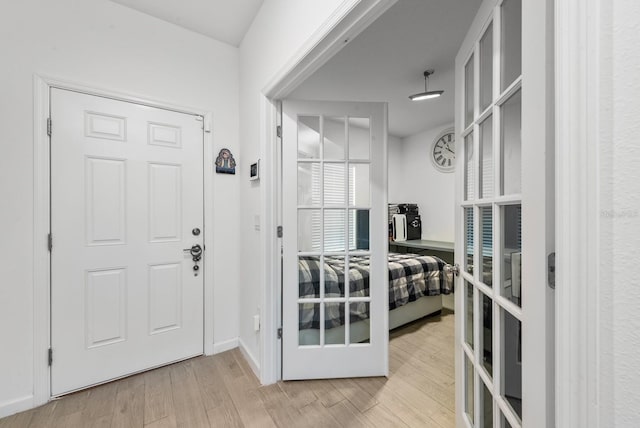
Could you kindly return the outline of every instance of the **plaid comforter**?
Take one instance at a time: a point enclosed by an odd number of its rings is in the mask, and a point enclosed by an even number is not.
[[[453,281],[442,271],[446,263],[437,257],[408,254],[389,253],[389,309],[392,310],[425,296],[433,296],[441,294],[450,294],[453,290]],[[321,273],[319,256],[300,257],[299,264],[299,297],[304,298],[320,298],[320,277]],[[344,257],[334,256],[325,256],[324,272],[325,297],[343,297],[345,284],[345,264]],[[369,256],[350,256],[349,271],[349,295],[353,297],[369,297]],[[299,308],[300,329],[319,328],[320,322],[320,305],[316,303],[303,303]],[[325,329],[336,327],[345,324],[344,303],[325,303]],[[369,315],[368,302],[351,303],[350,313],[351,321],[367,319]]]

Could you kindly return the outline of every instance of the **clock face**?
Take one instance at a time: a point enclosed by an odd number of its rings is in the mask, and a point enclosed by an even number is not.
[[[431,152],[431,157],[434,164],[438,169],[444,172],[452,172],[455,168],[455,134],[452,130],[448,130],[443,133],[434,141]]]

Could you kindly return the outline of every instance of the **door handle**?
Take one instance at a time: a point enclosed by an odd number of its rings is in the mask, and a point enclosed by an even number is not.
[[[202,248],[199,244],[195,244],[190,248],[183,249],[184,252],[189,252],[190,254],[193,258],[199,258],[202,254]]]
[[[452,264],[447,264],[443,267],[446,272],[456,274],[454,275],[459,276],[460,272],[460,268],[458,264],[450,265]]]

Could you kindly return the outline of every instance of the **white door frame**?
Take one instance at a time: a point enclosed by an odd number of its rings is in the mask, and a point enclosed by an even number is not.
[[[609,12],[606,0],[556,0],[554,7],[555,16],[556,160],[556,249],[557,253],[556,290],[556,426],[597,426],[600,421],[605,422],[604,415],[598,416],[598,404],[607,400],[606,391],[600,391],[598,364],[598,338],[592,335],[600,330],[592,328],[597,319],[600,298],[598,270],[594,263],[600,254],[599,225],[600,202],[596,193],[599,149],[601,114],[597,90],[602,86],[600,65],[604,56],[610,54],[602,44]],[[277,106],[274,100],[285,97],[302,81],[325,63],[345,42],[341,35],[354,36],[395,3],[395,0],[380,0],[371,2],[377,10],[352,11],[354,0],[333,15],[329,22],[304,43],[303,47],[262,92],[260,149],[264,164],[265,180],[261,184],[262,213],[265,220],[262,267],[267,279],[262,293],[263,323],[261,338],[261,382],[266,385],[278,380],[278,350],[277,333],[278,321],[280,242],[276,235],[278,220],[275,204],[276,186],[276,131]],[[587,170],[593,172],[592,176],[585,175]]]
[[[33,278],[34,320],[34,383],[32,408],[45,403],[51,398],[50,369],[48,362],[48,352],[51,336],[50,313],[51,309],[50,304],[51,268],[47,237],[50,232],[50,156],[49,137],[47,133],[47,120],[50,108],[50,88],[65,89],[126,102],[130,102],[177,112],[204,116],[204,195],[213,195],[213,174],[207,173],[207,165],[212,166],[214,161],[213,140],[211,129],[212,113],[202,109],[179,106],[137,95],[105,89],[94,88],[89,85],[36,74],[33,80],[34,100],[34,126],[33,130],[34,142],[34,179]],[[210,249],[204,253],[204,264],[208,267],[204,272],[204,327],[203,342],[205,355],[213,355],[213,283],[212,279],[213,259],[213,198],[204,197],[204,220],[205,230],[204,245]]]

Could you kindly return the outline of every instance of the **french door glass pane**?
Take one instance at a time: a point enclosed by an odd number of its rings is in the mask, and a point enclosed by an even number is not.
[[[305,162],[300,162],[298,165],[298,205],[306,205],[319,206],[321,202],[320,187],[320,163],[318,162],[309,163]]]
[[[480,124],[480,179],[481,183],[480,190],[480,198],[488,198],[493,197],[494,182],[493,177],[493,123],[492,116],[490,116]]]
[[[320,327],[320,303],[308,303],[299,303],[299,346],[312,345],[320,345],[320,338],[317,331]],[[315,329],[316,331],[306,335],[303,330],[308,330],[311,329]]]
[[[345,339],[343,329],[340,329],[341,323],[345,321],[345,312],[344,314],[345,303],[341,302],[324,302],[325,314],[325,344],[330,345],[345,344]],[[340,330],[333,331],[334,327]]]
[[[493,226],[492,207],[481,207],[480,210],[481,231],[480,235],[481,243],[480,261],[481,275],[481,281],[488,286],[492,286],[493,264]]]
[[[300,116],[298,119],[298,158],[305,159],[307,158],[320,159],[320,116]]]
[[[370,193],[370,177],[369,164],[357,164],[349,163],[349,182],[350,186],[349,193],[349,206],[369,207],[371,198]]]
[[[357,250],[366,251],[370,250],[370,241],[369,210],[365,209],[351,209],[349,212],[349,251],[355,251]]]
[[[491,103],[493,98],[493,24],[490,24],[480,41],[480,54],[479,58],[480,62],[480,111],[484,111]]]
[[[346,241],[346,210],[342,209],[325,209],[324,214],[324,245],[323,247],[325,252],[343,252],[347,250],[345,239]]]
[[[465,208],[464,211],[465,233],[465,240],[464,244],[465,248],[464,255],[465,270],[473,275],[474,253],[474,215],[473,208]]]
[[[474,56],[472,55],[465,66],[465,128],[469,126],[473,122],[474,116]]]
[[[345,296],[345,256],[324,256],[324,263],[323,267],[324,279],[325,298],[341,298]]]
[[[512,427],[507,420],[503,414],[501,412],[501,420],[500,427],[503,428],[512,428]]]
[[[502,274],[503,282],[503,288],[502,295],[520,307],[522,303],[521,298],[522,294],[521,289],[522,282],[521,277],[522,244],[521,233],[521,205],[509,205],[502,208],[503,215],[502,226],[502,250],[503,270]]]
[[[502,130],[501,135],[502,166],[501,183],[502,195],[519,194],[521,191],[521,91],[518,91],[505,102],[501,108],[502,115],[501,126]]]
[[[300,256],[298,262],[299,288],[299,298],[320,298],[320,275],[322,274],[322,270],[320,260],[320,256]]]
[[[370,118],[363,118],[349,117],[349,159],[368,160],[370,159],[370,145],[371,141],[370,126]]]
[[[483,293],[481,293],[481,300],[482,318],[480,338],[481,343],[480,347],[481,351],[482,364],[489,374],[492,377],[493,361],[492,349],[493,341],[492,316],[493,313],[492,299]]]
[[[344,205],[345,203],[346,186],[345,179],[345,163],[324,163],[324,190],[323,192],[325,205]]]
[[[464,294],[465,298],[464,303],[464,316],[465,320],[464,324],[465,334],[465,340],[468,345],[473,349],[474,345],[474,307],[473,300],[474,288],[472,284],[464,280],[465,290]]]
[[[465,191],[464,200],[470,201],[475,199],[475,169],[474,148],[473,133],[469,133],[464,140],[465,163],[464,178],[464,193]]]
[[[465,412],[469,417],[472,424],[474,423],[474,390],[475,380],[474,367],[473,365],[466,355],[464,356],[465,363],[465,395]]]
[[[503,322],[501,338],[502,360],[501,374],[503,380],[501,393],[519,418],[522,419],[522,351],[521,347],[522,343],[522,336],[521,323],[507,311],[501,308]]]
[[[493,428],[493,398],[490,391],[487,387],[484,382],[482,382],[481,395],[481,399],[483,414],[482,421],[483,419],[483,428]]]
[[[369,321],[370,311],[370,302],[354,302],[350,304],[350,343],[370,343],[370,325]]]
[[[298,252],[306,252],[321,251],[321,232],[322,228],[321,223],[321,211],[318,209],[300,209],[298,212]]]
[[[521,57],[522,48],[521,44],[522,36],[522,0],[504,0],[501,7],[502,27],[502,35],[501,46],[502,50],[501,75],[501,89],[504,90],[521,75],[522,64]]]
[[[323,129],[323,159],[340,160],[345,159],[346,139],[345,117],[325,117]]]
[[[355,275],[358,278],[362,277],[365,285],[364,287],[358,285],[356,281],[349,282],[349,296],[357,298],[366,297],[370,297],[369,284],[369,276],[370,256],[366,255],[355,255],[351,254],[349,257],[350,269],[350,276],[352,279]]]

